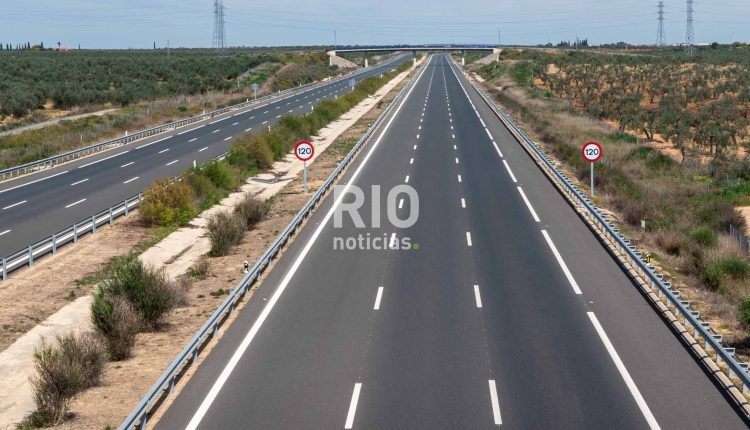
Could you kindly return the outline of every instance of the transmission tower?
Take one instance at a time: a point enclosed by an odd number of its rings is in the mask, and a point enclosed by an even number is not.
[[[656,43],[660,50],[665,46],[664,18],[664,0],[658,2],[658,22],[657,41]]]
[[[225,30],[224,7],[222,0],[214,0],[214,19],[213,36],[213,40],[212,44],[213,48],[223,51],[225,46]]]
[[[687,0],[687,19],[686,36],[686,40],[685,44],[686,50],[688,56],[692,56],[694,53],[694,45],[695,41],[694,32],[693,26],[694,22],[693,14],[694,10],[693,6],[694,4],[694,0]]]

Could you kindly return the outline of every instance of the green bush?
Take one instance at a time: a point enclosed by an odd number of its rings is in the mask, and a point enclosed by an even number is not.
[[[740,323],[746,327],[750,326],[750,297],[746,297],[741,300],[738,307]]]
[[[211,243],[211,249],[208,254],[211,256],[223,256],[227,255],[232,247],[240,242],[246,230],[245,223],[240,217],[233,213],[223,212],[219,212],[209,218],[208,223],[209,238]]]
[[[705,267],[702,276],[702,280],[707,287],[713,290],[719,290],[727,279],[736,280],[745,280],[750,274],[750,265],[745,261],[735,258],[728,258],[709,263]]]
[[[712,230],[705,227],[701,227],[694,230],[690,233],[691,238],[696,242],[701,245],[707,247],[711,247],[715,246],[718,242],[718,237],[716,233]]]
[[[102,284],[104,291],[114,296],[122,296],[127,298],[142,319],[145,328],[154,328],[161,322],[165,315],[179,303],[181,299],[179,288],[169,280],[163,270],[157,270],[146,266],[138,259],[136,255],[131,253],[128,257],[121,260],[120,264],[113,265],[108,277]]]
[[[110,359],[117,361],[125,359],[130,357],[135,343],[137,334],[141,329],[141,318],[126,297],[114,296],[101,287],[94,293],[91,310],[92,322],[95,329],[103,338],[106,344],[106,349]]]
[[[199,170],[194,173],[196,174],[207,177],[217,188],[230,191],[236,188],[238,184],[237,175],[227,163],[217,161],[213,161],[206,164]]]
[[[34,366],[34,374],[30,377],[36,409],[33,419],[33,424],[56,425],[61,423],[70,407],[71,400],[83,390],[98,383],[104,363],[103,351],[101,345],[96,338],[89,334],[57,336],[57,345],[51,345],[42,337],[41,345],[35,348],[33,356]]]
[[[247,229],[251,229],[253,227],[264,218],[268,210],[268,205],[263,201],[247,194],[242,201],[235,206],[235,212],[240,219],[243,220]]]
[[[191,188],[197,201],[196,205],[200,211],[204,210],[218,203],[223,196],[224,193],[220,191],[214,183],[206,176],[198,174],[189,174],[185,177],[185,181]]]
[[[140,207],[140,212],[144,221],[152,225],[165,226],[184,225],[196,214],[196,210],[193,200],[193,195],[192,190],[189,185],[183,182],[171,182],[165,178],[154,182],[148,189],[144,191],[144,197]]]

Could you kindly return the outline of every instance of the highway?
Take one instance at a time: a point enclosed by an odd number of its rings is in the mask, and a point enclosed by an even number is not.
[[[351,192],[338,199],[328,196],[166,410],[156,429],[487,429],[501,427],[517,429],[745,429],[747,425],[593,235],[445,55],[432,56],[363,153],[340,180],[349,192],[354,184],[364,191],[365,200],[359,211],[366,226],[359,229],[347,213],[340,228],[334,227],[334,210],[356,200]],[[406,183],[418,192],[419,220],[402,229],[390,221],[385,197],[392,188]],[[408,218],[418,203],[406,194],[398,194],[392,208],[402,221]],[[380,185],[380,227],[373,226],[371,186]],[[347,238],[363,247],[340,249]],[[398,244],[400,249],[383,249],[383,242]]]
[[[411,58],[411,56],[402,56],[394,60],[377,65],[354,76],[333,81],[269,102],[220,116],[132,143],[107,151],[12,180],[0,183],[0,258],[22,249],[96,213],[136,195],[158,178],[175,176],[192,166],[194,162],[201,163],[224,153],[230,146],[231,139],[248,131],[262,129],[273,124],[284,114],[301,115],[308,112],[321,101],[345,94],[351,90],[350,79],[357,81],[380,74]]]

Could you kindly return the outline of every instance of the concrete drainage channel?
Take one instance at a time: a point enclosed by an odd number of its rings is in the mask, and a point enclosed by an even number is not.
[[[147,428],[150,415],[174,392],[176,383],[187,371],[189,367],[197,362],[199,354],[216,335],[221,327],[238,307],[251,289],[289,243],[333,187],[337,179],[343,174],[385,119],[406,93],[416,81],[413,76],[409,83],[404,86],[333,172],[325,182],[300,210],[284,230],[262,255],[225,300],[197,332],[143,397],[130,414],[120,426],[118,430],[141,429]]]
[[[472,82],[472,86],[549,179],[617,260],[630,278],[636,283],[652,305],[670,325],[706,369],[726,391],[746,416],[750,418],[750,404],[744,394],[750,389],[750,377],[748,373],[748,364],[736,361],[735,349],[723,344],[721,335],[712,330],[709,323],[702,321],[699,312],[691,308],[689,301],[681,299],[680,292],[672,288],[671,283],[664,281],[663,275],[657,273],[655,267],[645,261],[642,255],[619,230],[555,165],[552,159],[546,155],[538,145],[531,141],[504,111],[480,88]]]

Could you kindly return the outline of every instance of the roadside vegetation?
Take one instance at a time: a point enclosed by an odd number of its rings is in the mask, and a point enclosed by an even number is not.
[[[750,205],[750,160],[747,156],[747,115],[750,103],[746,95],[750,74],[746,47],[741,53],[724,48],[700,50],[704,55],[713,54],[705,63],[695,63],[676,53],[638,56],[597,55],[589,53],[558,53],[503,51],[500,62],[473,68],[484,79],[491,94],[525,124],[524,128],[539,141],[583,183],[590,181],[588,165],[580,157],[580,145],[589,140],[596,140],[603,144],[605,157],[596,167],[597,202],[613,211],[629,228],[629,236],[647,248],[656,250],[653,257],[693,290],[710,312],[724,321],[719,330],[733,330],[735,336],[730,342],[744,342],[750,332],[750,268],[747,257],[729,234],[730,230],[744,231],[747,223],[735,207]],[[646,232],[640,231],[642,219],[646,224]]]
[[[89,144],[123,135],[127,131],[132,132],[241,102],[253,97],[252,82],[260,85],[259,95],[320,80],[339,73],[338,68],[327,66],[327,56],[322,53],[260,53],[254,50],[234,50],[226,55],[217,55],[213,50],[172,50],[169,57],[162,51],[79,51],[61,52],[39,51],[0,51],[0,131],[40,122],[70,113],[80,113],[116,108],[111,112],[76,120],[64,120],[57,124],[16,134],[0,136],[0,168],[26,163]]]

